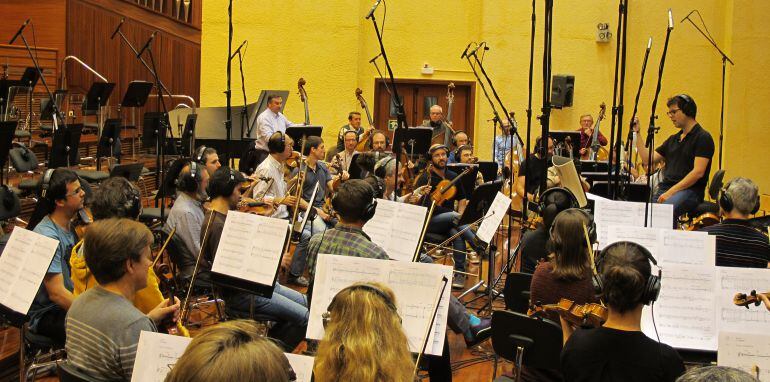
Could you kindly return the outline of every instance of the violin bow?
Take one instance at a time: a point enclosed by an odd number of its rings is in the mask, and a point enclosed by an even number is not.
[[[160,249],[157,255],[152,264],[153,269],[154,268],[159,259],[163,256],[162,255],[170,241],[173,237],[174,236],[176,231],[176,227],[173,227],[167,238]]]

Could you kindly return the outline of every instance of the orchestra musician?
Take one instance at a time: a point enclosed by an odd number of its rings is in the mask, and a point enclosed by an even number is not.
[[[528,201],[536,201],[538,196],[542,177],[547,168],[552,166],[551,158],[553,154],[554,146],[554,142],[552,138],[548,136],[547,143],[547,153],[546,157],[541,157],[540,150],[543,138],[537,137],[535,141],[535,151],[521,162],[519,175],[515,185],[517,195],[524,195],[524,188],[525,182],[527,187],[526,192]]]
[[[452,153],[457,159],[459,163],[466,164],[474,164],[478,162],[478,158],[473,156],[473,147],[467,144],[465,144],[460,146]],[[476,175],[475,188],[484,183],[483,175],[482,175],[481,171],[477,171]]]
[[[353,156],[359,152],[355,150],[358,142],[358,136],[355,131],[349,130],[344,133],[344,148],[333,157],[331,172],[334,176],[341,172],[337,170],[337,168],[341,169],[343,173],[348,173],[353,160]]]
[[[204,166],[209,173],[209,175],[213,175],[216,170],[221,167],[220,160],[216,149],[212,147],[208,147],[203,145],[196,149],[194,158],[192,159]]]
[[[271,135],[268,141],[268,147],[269,155],[257,168],[254,175],[260,181],[254,186],[253,193],[253,199],[274,205],[276,207],[270,217],[285,219],[289,218],[288,206],[293,206],[297,201],[295,196],[287,194],[287,183],[284,179],[284,165],[287,159],[292,156],[294,140],[291,137],[281,132],[276,132]],[[307,204],[300,200],[300,208],[305,209]]]
[[[467,134],[463,131],[458,131],[454,133],[452,140],[452,149],[449,155],[448,160],[448,164],[456,163],[460,162],[460,158],[456,158],[456,151],[462,146],[469,145],[469,139]]]
[[[355,132],[358,141],[366,131],[374,128],[370,126],[367,130],[361,124],[361,113],[356,111],[351,111],[348,116],[348,124],[342,126],[339,131],[337,137],[336,153],[342,152],[345,148],[345,133],[349,131]]]
[[[371,152],[377,152],[382,153],[386,152],[388,148],[387,145],[387,139],[386,134],[380,131],[377,131],[372,134],[371,143]]]
[[[289,288],[283,286],[276,282],[272,297],[267,298],[243,292],[239,290],[223,287],[223,297],[227,311],[238,317],[249,317],[252,310],[261,314],[274,318],[277,323],[270,331],[270,335],[283,341],[286,351],[292,351],[304,338],[308,317],[307,300],[304,295]],[[201,261],[204,271],[210,271],[218,248],[228,212],[237,208],[241,200],[241,195],[239,185],[245,180],[239,172],[226,167],[221,167],[213,176],[209,185],[209,189],[211,197],[211,209],[206,212],[205,220],[199,228],[201,233],[200,240],[206,242],[201,255],[205,262]],[[210,220],[208,237],[204,239],[203,235],[206,231],[206,226]]]
[[[334,226],[336,220],[324,210],[325,196],[331,193],[332,186],[338,175],[333,178],[326,164],[322,162],[325,155],[325,145],[322,139],[316,136],[311,136],[306,139],[303,155],[307,156],[303,164],[294,170],[291,176],[295,176],[301,171],[306,171],[302,189],[302,199],[311,205],[314,210],[314,217],[306,223],[298,244],[293,255],[287,282],[291,284],[302,286],[308,286],[308,280],[302,276],[306,268],[307,256],[307,248],[310,238],[315,234],[321,233]],[[318,187],[316,196],[312,203],[309,202],[317,183]]]
[[[712,136],[696,120],[697,106],[694,100],[686,94],[680,94],[668,99],[667,104],[669,110],[667,114],[672,122],[680,131],[667,138],[653,153],[652,162],[656,164],[665,158],[666,165],[663,171],[663,180],[659,183],[658,188],[652,199],[660,203],[670,204],[674,206],[674,217],[673,226],[675,227],[679,216],[695,209],[703,200],[715,148]],[[645,146],[645,139],[638,139],[636,144],[638,152],[645,166],[649,165],[649,150]],[[638,118],[634,118],[632,127],[633,131],[638,132],[639,128]]]
[[[580,117],[580,127],[576,130],[580,132],[580,144],[581,144],[579,152],[581,159],[588,159],[590,153],[594,130],[594,120],[591,114],[585,114]],[[608,140],[599,130],[597,137],[598,141],[601,146],[607,146]]]
[[[80,209],[84,208],[84,201],[85,193],[76,174],[69,169],[59,168],[54,170],[48,170],[44,173],[40,202],[48,206],[48,213],[33,227],[33,231],[58,241],[57,247],[52,260],[29,310],[29,327],[32,332],[51,338],[55,343],[62,345],[65,343],[65,317],[75,298],[72,293],[73,285],[69,264],[67,260],[72,248],[75,244],[76,238],[71,222]]]
[[[294,126],[301,126],[301,124],[296,124],[288,120],[281,111],[283,103],[283,98],[277,94],[269,94],[267,97],[267,108],[256,118],[256,131],[249,131],[249,138],[256,138],[254,145],[258,153],[257,164],[261,163],[269,154],[268,142],[275,132],[285,133],[287,127]]]
[[[145,225],[130,219],[111,218],[93,222],[85,233],[83,251],[88,266],[99,285],[89,289],[73,301],[66,318],[66,350],[67,354],[66,369],[83,380],[106,380],[131,381],[139,338],[141,331],[156,332],[161,322],[169,318],[175,322],[178,318],[180,303],[175,296],[172,301],[162,301],[146,315],[132,305],[137,292],[148,285],[148,270],[152,263],[151,245],[153,241],[153,235]]]
[[[453,132],[450,126],[445,122],[442,107],[438,105],[434,105],[430,107],[429,115],[429,119],[423,123],[423,127],[431,127],[433,131],[432,134],[432,144],[442,144],[445,146],[449,147]]]
[[[511,128],[509,120],[507,118],[502,120],[499,126],[499,134],[495,137],[494,150],[494,159],[501,171],[508,164],[505,163],[505,156],[511,149],[512,142],[511,137]]]

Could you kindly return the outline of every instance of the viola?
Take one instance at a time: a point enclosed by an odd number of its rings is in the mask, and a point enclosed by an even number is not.
[[[704,213],[693,219],[690,225],[685,230],[692,231],[697,231],[703,228],[720,223],[720,218],[716,215],[712,213]]]
[[[557,304],[536,305],[532,306],[528,312],[528,316],[535,316],[544,312],[555,312],[566,321],[574,325],[584,327],[599,327],[607,320],[608,312],[607,308],[602,305],[593,303],[585,304],[577,304],[571,300],[562,298]]]
[[[443,204],[445,201],[453,199],[457,192],[456,184],[461,178],[471,172],[472,168],[468,167],[456,177],[452,180],[444,179],[439,182],[435,189],[431,194],[431,199],[438,205]]]
[[[741,293],[734,297],[733,303],[738,306],[743,306],[748,309],[750,305],[758,306],[763,302],[759,297],[760,294],[770,297],[770,292],[761,293],[757,293],[756,290],[753,290],[748,294]]]
[[[72,223],[76,234],[79,239],[83,239],[83,238],[88,227],[93,221],[93,216],[90,210],[86,207],[79,209]]]

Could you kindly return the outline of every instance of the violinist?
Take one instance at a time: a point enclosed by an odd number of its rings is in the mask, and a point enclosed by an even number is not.
[[[194,160],[204,166],[209,173],[209,175],[213,175],[216,170],[221,167],[221,163],[216,149],[212,147],[208,147],[203,145],[196,149],[193,159]]]
[[[358,142],[358,136],[353,130],[349,130],[344,133],[344,149],[335,155],[332,161],[332,167],[331,171],[333,175],[348,173],[353,160],[353,156],[358,153],[355,149]]]
[[[301,171],[306,171],[302,188],[302,200],[309,203],[316,185],[318,183],[318,190],[311,207],[314,211],[312,219],[307,222],[302,233],[298,244],[293,255],[287,282],[294,285],[307,286],[309,282],[303,276],[307,261],[307,247],[311,236],[321,233],[334,226],[335,220],[324,208],[325,200],[324,196],[330,193],[334,181],[327,166],[322,161],[325,155],[325,145],[322,139],[316,136],[309,136],[306,141],[303,154],[307,156],[304,163],[293,171],[293,177]]]
[[[76,174],[70,170],[60,168],[53,170],[47,170],[44,175],[41,188],[39,204],[49,212],[40,222],[33,227],[33,231],[58,241],[57,248],[52,261],[43,279],[42,287],[38,291],[30,308],[29,315],[30,320],[29,327],[32,332],[51,338],[58,344],[65,344],[65,317],[74,299],[72,292],[73,286],[69,264],[67,260],[69,254],[76,241],[76,237],[71,222],[79,210],[84,207],[84,199],[85,193]]]
[[[228,288],[223,288],[223,297],[228,312],[235,312],[235,316],[249,316],[252,309],[256,312],[274,318],[277,323],[270,331],[270,336],[281,340],[285,345],[285,351],[292,351],[304,338],[308,320],[307,300],[304,295],[289,288],[283,286],[276,282],[273,294],[270,299]],[[211,205],[212,209],[206,213],[205,219],[200,228],[201,232],[200,240],[206,242],[201,255],[206,261],[201,263],[206,271],[210,271],[210,265],[213,264],[228,212],[235,209],[241,200],[241,194],[238,185],[244,180],[239,172],[226,167],[221,167],[213,176],[209,185],[209,192],[212,198]],[[202,237],[209,219],[208,238]]]
[[[380,131],[377,131],[372,134],[371,143],[371,151],[374,152],[385,153],[388,148],[386,134]]]
[[[660,285],[652,274],[649,251],[640,245],[628,242],[618,242],[610,245],[604,249],[603,258],[597,265],[600,275],[598,279],[601,289],[602,299],[609,309],[608,317],[603,326],[591,329],[578,329],[573,332],[569,325],[561,325],[564,332],[563,338],[567,339],[561,354],[561,369],[565,380],[578,382],[589,381],[649,381],[674,382],[685,370],[684,364],[678,353],[671,347],[648,337],[641,330],[642,306],[651,304],[656,300]]]
[[[288,190],[287,183],[284,179],[284,165],[287,159],[292,156],[294,142],[291,137],[281,132],[275,132],[268,140],[269,155],[257,168],[254,175],[259,181],[253,190],[253,199],[276,205],[272,217],[286,219],[290,217],[288,210],[288,206],[292,206],[297,202],[296,197],[287,193]],[[305,206],[301,201],[300,203],[301,208]]]
[[[592,142],[594,130],[594,120],[591,114],[585,114],[580,117],[580,126],[576,131],[580,131],[580,139],[581,147],[579,151],[582,159],[588,159]],[[599,130],[597,140],[601,146],[607,146],[608,142],[607,138]]]
[[[475,164],[478,162],[478,158],[473,156],[473,147],[467,144],[465,144],[458,147],[453,153],[458,160],[459,163],[466,164]],[[476,175],[475,188],[484,183],[483,175],[482,175],[481,171],[477,171]]]
[[[463,131],[456,131],[452,139],[453,149],[450,153],[448,159],[448,164],[456,163],[460,162],[460,158],[457,157],[457,151],[460,147],[469,145],[469,139],[467,134]]]
[[[83,251],[88,266],[99,285],[91,288],[74,300],[66,318],[67,339],[66,343],[67,361],[65,368],[83,380],[131,381],[135,357],[141,331],[157,332],[157,325],[169,317],[176,322],[180,306],[178,298],[174,298],[173,302],[163,301],[145,315],[132,304],[138,291],[146,287],[148,282],[148,269],[152,263],[151,245],[153,241],[153,235],[145,225],[130,219],[112,218],[93,222],[85,233]]]
[[[420,191],[426,191],[431,187],[427,184],[424,188],[402,196],[396,196],[395,192],[396,184],[396,162],[394,157],[387,157],[379,160],[375,166],[374,172],[377,177],[383,180],[384,187],[383,190],[383,195],[377,196],[387,200],[402,202],[406,202],[412,204],[417,204],[420,200]],[[399,184],[403,184],[404,165],[399,162],[398,180]]]

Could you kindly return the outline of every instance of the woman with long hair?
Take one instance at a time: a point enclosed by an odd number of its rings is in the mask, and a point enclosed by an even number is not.
[[[407,338],[402,329],[400,316],[397,311],[394,292],[386,286],[378,283],[356,283],[340,291],[331,302],[324,316],[325,335],[319,345],[314,367],[315,381],[407,382],[413,380],[413,363]]]

